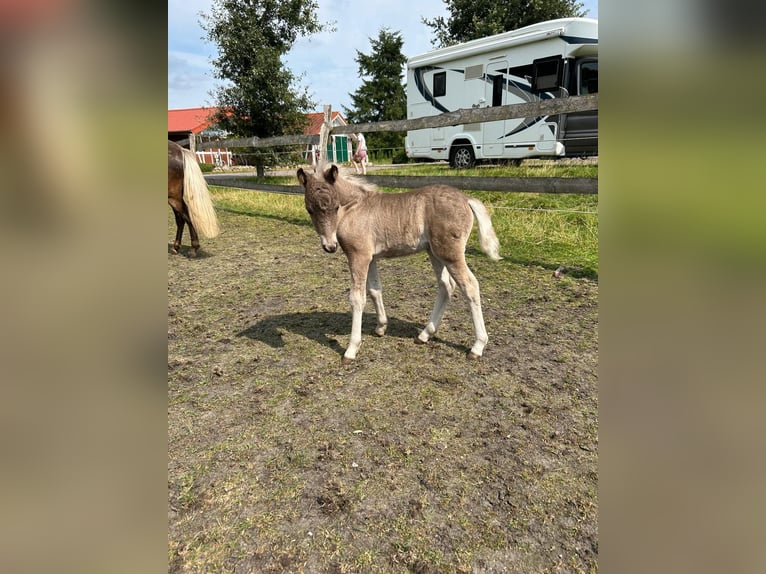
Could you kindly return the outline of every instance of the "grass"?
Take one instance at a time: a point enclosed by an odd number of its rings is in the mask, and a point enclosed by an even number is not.
[[[384,174],[399,175],[418,175],[422,176],[443,175],[470,177],[598,177],[598,165],[568,164],[559,164],[552,161],[525,162],[521,166],[488,164],[482,165],[469,169],[453,169],[444,163],[433,163],[411,164],[385,170]]]
[[[263,192],[232,188],[211,186],[212,193],[216,208],[234,213],[278,219],[296,223],[304,223],[308,225],[310,221],[306,213],[302,196]]]
[[[553,270],[564,266],[571,274],[593,278],[598,277],[598,195],[512,193],[467,191],[470,195],[481,199],[490,210],[494,226],[501,244],[501,255],[517,263],[538,265]],[[214,199],[218,208],[237,213],[277,218],[296,223],[309,223],[301,196],[297,196],[214,187]],[[471,170],[453,170],[442,164],[416,164],[384,171],[388,175],[446,175],[528,177],[598,177],[598,166],[544,164],[527,166],[487,166]],[[270,176],[266,178],[247,178],[262,183],[296,185],[296,178],[288,176]],[[479,249],[474,235],[468,248]]]
[[[482,361],[465,360],[471,338],[470,313],[459,296],[451,302],[439,333],[429,345],[412,344],[433,306],[434,280],[425,255],[387,260],[380,265],[390,323],[386,337],[374,337],[370,303],[364,316],[362,349],[354,366],[342,367],[340,360],[349,335],[348,272],[344,256],[323,253],[299,196],[215,187],[213,193],[223,232],[214,240],[203,240],[201,257],[168,256],[168,571],[174,574],[205,572],[347,572],[351,573],[596,572],[598,555],[597,268],[596,215],[530,212],[499,208],[596,207],[596,198],[477,193],[490,206],[505,260],[496,263],[478,254],[472,243],[466,258],[481,284],[484,314],[490,341]],[[583,271],[553,280],[550,269],[580,266]],[[168,214],[169,242],[175,233],[173,218]]]

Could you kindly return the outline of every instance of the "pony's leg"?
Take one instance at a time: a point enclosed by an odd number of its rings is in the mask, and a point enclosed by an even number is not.
[[[467,266],[464,259],[462,259],[451,263],[447,263],[447,269],[459,286],[469,303],[474,329],[475,337],[475,341],[468,355],[468,359],[478,359],[482,354],[488,340],[488,336],[486,331],[481,304],[479,283],[474,275]]]
[[[177,254],[179,251],[182,242],[182,238],[185,221],[182,214],[174,209],[173,211],[175,218],[177,229],[175,240],[173,244],[172,251],[173,254]]]
[[[429,256],[438,284],[438,291],[432,314],[429,322],[416,339],[416,343],[426,343],[430,338],[437,331],[448,303],[454,291],[455,284],[444,263],[439,259],[429,252]]]
[[[345,352],[342,360],[343,364],[350,364],[355,358],[361,343],[361,332],[363,311],[366,303],[366,286],[368,271],[372,258],[370,257],[362,257],[350,253],[348,259],[351,276],[350,300],[352,311],[352,326],[349,344]]]
[[[188,226],[191,239],[191,249],[189,255],[191,257],[196,257],[199,249],[200,248],[200,244],[197,231],[196,230],[187,211],[185,209],[184,217]]]
[[[384,336],[388,322],[383,302],[382,293],[382,288],[377,268],[376,261],[373,259],[369,265],[367,279],[367,289],[373,301],[375,307],[377,318],[377,326],[374,332],[379,336]]]

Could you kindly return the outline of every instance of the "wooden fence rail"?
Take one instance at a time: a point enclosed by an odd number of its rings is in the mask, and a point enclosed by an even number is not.
[[[290,135],[267,138],[233,138],[199,143],[197,149],[242,147],[253,148],[265,148],[274,146],[320,144],[320,149],[325,150],[328,136],[360,132],[405,131],[528,117],[534,117],[595,110],[598,110],[598,94],[561,98],[520,104],[470,109],[462,109],[434,116],[405,120],[335,126],[330,125],[330,107],[325,105],[325,120],[321,135]],[[504,177],[366,175],[366,179],[381,187],[412,188],[438,183],[454,186],[461,190],[571,194],[598,194],[598,178],[560,178],[552,177],[530,178]],[[273,185],[254,182],[243,176],[234,176],[227,174],[210,174],[205,177],[209,184],[283,193],[303,193],[303,188],[297,185]]]
[[[410,189],[432,184],[450,185],[462,190],[527,193],[575,194],[598,194],[598,180],[594,178],[522,177],[421,176],[365,175],[364,179],[380,187],[401,188]],[[298,185],[283,185],[258,183],[246,176],[236,176],[225,174],[208,174],[204,177],[209,184],[220,186],[275,192],[303,194],[303,188]]]
[[[462,109],[438,115],[408,120],[387,121],[339,126],[329,126],[329,132],[335,135],[362,132],[401,131],[458,125],[519,118],[543,116],[594,110],[598,109],[598,93],[584,96],[575,96],[568,98],[557,98],[529,103],[470,109]],[[319,135],[287,135],[268,138],[232,138],[199,143],[197,149],[233,147],[243,147],[260,148],[287,145],[314,144],[319,143]]]

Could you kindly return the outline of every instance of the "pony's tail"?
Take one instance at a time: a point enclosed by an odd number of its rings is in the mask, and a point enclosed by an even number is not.
[[[220,230],[210,193],[202,172],[198,164],[194,153],[187,149],[183,149],[184,179],[184,201],[188,208],[190,217],[195,228],[199,234],[206,238],[213,238],[219,235]]]
[[[478,226],[479,240],[482,251],[494,260],[498,260],[502,259],[499,254],[499,241],[494,230],[488,211],[485,207],[479,200],[471,198],[468,203],[476,218]]]

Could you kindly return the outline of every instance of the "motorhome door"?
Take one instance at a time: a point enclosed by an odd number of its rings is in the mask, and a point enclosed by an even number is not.
[[[508,62],[505,60],[488,62],[485,80],[485,97],[487,106],[495,107],[508,104],[507,78]],[[483,126],[483,156],[488,157],[500,157],[504,152],[505,120],[500,121],[486,122]]]

